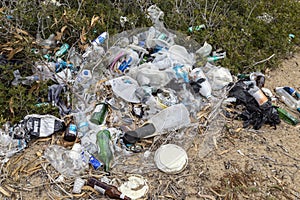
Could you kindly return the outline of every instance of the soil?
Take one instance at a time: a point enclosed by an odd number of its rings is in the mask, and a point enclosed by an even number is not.
[[[249,199],[300,199],[300,176],[299,172],[300,166],[300,125],[292,126],[283,121],[275,128],[265,124],[260,130],[254,130],[250,128],[244,129],[242,121],[226,118],[226,126],[219,132],[214,134],[212,138],[213,144],[210,148],[210,152],[204,156],[200,156],[203,142],[207,136],[200,126],[200,132],[195,136],[191,135],[187,145],[188,163],[185,169],[177,174],[167,174],[156,169],[151,158],[142,159],[143,153],[134,154],[134,156],[128,155],[125,160],[115,159],[117,160],[109,177],[117,187],[123,183],[130,174],[134,172],[140,174],[148,181],[149,191],[143,199]],[[1,166],[0,199],[9,199],[107,199],[103,195],[88,187],[84,187],[80,194],[72,194],[74,178],[67,178],[60,183],[54,181],[60,174],[41,156],[46,147],[51,144],[61,144],[61,135],[54,135],[50,138],[40,139],[31,143],[25,150],[11,157],[9,161]],[[265,87],[271,90],[278,86],[290,86],[300,90],[299,82],[300,74],[300,53],[284,61],[280,67],[265,73],[266,78]],[[104,175],[104,171],[91,169],[82,176],[83,180],[92,175],[99,178]],[[160,138],[155,141],[156,145],[153,150],[163,143],[168,143],[167,139]],[[299,114],[293,112],[293,115],[299,118]],[[287,109],[284,105],[279,102],[277,104]],[[172,137],[172,134],[165,137]],[[154,142],[149,139],[149,143]]]

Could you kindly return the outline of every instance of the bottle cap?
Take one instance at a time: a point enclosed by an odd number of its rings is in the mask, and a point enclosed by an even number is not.
[[[175,174],[179,173],[184,170],[188,162],[188,157],[186,151],[182,148],[174,144],[165,144],[167,145],[162,145],[155,153],[154,159],[155,161],[156,166],[162,171],[169,174]]]

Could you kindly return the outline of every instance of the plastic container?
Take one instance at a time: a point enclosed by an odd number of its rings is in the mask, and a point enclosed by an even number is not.
[[[262,105],[268,101],[268,99],[263,92],[258,86],[255,85],[247,91],[253,96],[260,106]]]
[[[124,194],[129,197],[133,199],[139,199],[143,197],[145,197],[149,190],[149,187],[146,179],[139,175],[130,175],[132,176],[128,177],[128,181],[124,182],[118,189]]]
[[[136,89],[139,87],[137,81],[132,78],[128,76],[123,76],[111,80],[109,81],[112,87],[112,89],[115,95],[122,98],[123,99],[128,102],[135,103],[140,103],[140,101],[136,95],[135,94]]]
[[[76,143],[75,143],[72,148],[73,149],[69,150],[61,146],[56,145],[52,145],[48,147],[47,148],[44,152],[45,157],[55,169],[63,175],[69,177],[77,177],[81,175],[87,168],[88,166],[84,161],[82,158],[81,154],[82,148],[80,144]]]

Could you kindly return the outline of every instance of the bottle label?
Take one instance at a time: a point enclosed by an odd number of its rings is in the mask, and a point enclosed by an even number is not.
[[[102,188],[96,185],[94,185],[94,189],[104,195],[105,193],[105,189]]]
[[[97,105],[94,111],[95,112],[101,112],[101,110],[102,110],[104,105],[102,104],[98,104],[100,105]]]
[[[70,124],[69,129],[69,133],[73,135],[76,135],[77,130],[76,125],[72,124]]]
[[[122,193],[120,196],[120,199],[125,199],[125,194]]]
[[[103,167],[103,164],[93,156],[91,155],[90,154],[89,162],[93,167],[95,170],[99,169],[102,165]]]
[[[267,102],[268,100],[268,99],[261,90],[259,90],[253,94],[253,96],[256,100],[260,106]]]

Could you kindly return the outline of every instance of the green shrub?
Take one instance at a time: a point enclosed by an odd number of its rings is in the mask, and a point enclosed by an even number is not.
[[[0,104],[2,108],[0,112],[0,123],[10,120],[15,121],[22,119],[25,115],[33,113],[49,113],[57,114],[57,110],[50,107],[38,107],[34,106],[38,101],[40,97],[46,100],[47,94],[47,88],[52,82],[41,83],[28,87],[20,86],[12,88],[10,84],[13,79],[12,71],[19,69],[23,75],[31,75],[31,69],[34,61],[41,58],[31,52],[32,48],[36,48],[35,38],[38,32],[43,38],[47,38],[51,33],[61,34],[58,46],[64,43],[73,44],[81,54],[85,46],[103,31],[108,31],[111,36],[122,31],[142,27],[151,27],[151,21],[145,16],[148,6],[155,4],[164,12],[164,20],[166,28],[189,35],[201,45],[206,41],[213,45],[214,50],[221,49],[227,52],[227,58],[219,61],[215,64],[229,68],[235,74],[243,72],[260,71],[264,72],[267,68],[275,68],[279,66],[280,60],[289,56],[294,50],[295,46],[299,45],[300,29],[299,23],[300,19],[300,2],[293,0],[276,0],[272,1],[266,0],[218,0],[210,1],[204,0],[190,1],[164,0],[166,1],[152,0],[115,1],[111,0],[83,0],[79,1],[63,0],[59,1],[62,6],[55,6],[49,1],[34,1],[21,0],[17,1],[4,1],[0,10],[0,53],[20,63],[15,65],[9,64],[1,64],[1,81],[0,85],[1,93]],[[190,26],[194,26],[204,24],[207,28],[190,33],[187,31]],[[120,26],[120,16],[126,16],[128,20],[124,26]],[[265,14],[271,18],[270,23],[258,18]],[[295,34],[295,38],[289,41],[289,33]]]

